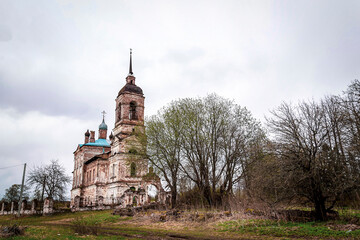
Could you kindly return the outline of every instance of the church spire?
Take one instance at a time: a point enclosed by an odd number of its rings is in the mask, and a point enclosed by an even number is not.
[[[130,57],[129,72],[126,78],[127,85],[128,84],[135,85],[135,76],[133,75],[132,66],[132,50],[130,47]]]
[[[132,50],[130,47],[130,60],[129,71],[129,75],[133,76],[131,75],[133,75],[132,66]]]

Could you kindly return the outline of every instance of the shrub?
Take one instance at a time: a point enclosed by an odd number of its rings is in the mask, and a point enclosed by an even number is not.
[[[14,224],[10,226],[2,226],[0,229],[0,237],[10,237],[19,235],[23,235],[25,231],[26,227],[19,226],[18,224]]]

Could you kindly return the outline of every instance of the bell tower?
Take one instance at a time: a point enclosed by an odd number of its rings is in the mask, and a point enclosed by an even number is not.
[[[115,100],[116,104],[115,115],[115,126],[113,130],[114,140],[112,141],[112,145],[114,149],[117,153],[126,151],[125,146],[121,146],[122,140],[126,138],[132,134],[136,130],[135,128],[143,130],[144,128],[144,97],[143,92],[141,88],[134,83],[136,79],[133,73],[132,66],[132,51],[130,48],[130,57],[129,72],[126,78],[126,83],[124,87],[120,90],[116,99]]]

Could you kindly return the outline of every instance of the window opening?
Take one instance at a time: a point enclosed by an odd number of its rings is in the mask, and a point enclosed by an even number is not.
[[[130,104],[129,115],[129,119],[132,120],[136,120],[137,118],[136,108],[136,104],[135,102],[131,102]]]
[[[119,103],[118,110],[118,114],[117,121],[121,120],[121,103]]]

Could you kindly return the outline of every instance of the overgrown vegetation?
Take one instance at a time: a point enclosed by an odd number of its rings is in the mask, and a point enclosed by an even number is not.
[[[212,94],[204,98],[188,98],[174,101],[146,121],[147,130],[147,153],[153,166],[166,182],[173,195],[173,208],[177,203],[188,205],[212,208],[229,208],[233,199],[243,205],[250,204],[255,208],[261,205],[269,211],[294,205],[311,206],[316,220],[327,220],[335,206],[347,206],[360,207],[356,203],[360,201],[360,81],[354,80],[342,95],[325,97],[320,101],[304,101],[297,104],[284,103],[273,111],[267,119],[267,128],[263,128],[257,120],[253,118],[248,110],[235,104],[231,101]]]
[[[333,223],[328,223],[310,222],[304,223],[288,222],[269,220],[264,220],[253,219],[249,220],[245,220],[229,221],[219,224],[219,231],[227,231],[241,233],[250,233],[256,235],[260,235],[280,237],[295,237],[311,238],[315,237],[326,238],[351,238],[355,239],[360,237],[360,228],[352,225],[346,225],[339,229],[337,224]]]
[[[360,175],[360,81],[354,81],[342,96],[329,96],[318,102],[313,101],[301,102],[296,105],[284,103],[272,112],[272,116],[267,119],[269,129],[274,135],[272,142],[266,147],[264,158],[256,163],[251,173],[250,190],[254,196],[270,204],[283,203],[294,201],[301,203],[312,203],[317,220],[326,220],[331,211],[341,199],[359,200]]]
[[[298,222],[271,220],[256,215],[255,210],[248,209],[247,213],[200,209],[195,210],[167,211],[150,210],[146,212],[141,212],[132,217],[122,217],[115,215],[111,215],[111,211],[67,213],[44,217],[40,216],[29,216],[18,218],[11,216],[0,216],[0,225],[5,226],[20,226],[27,227],[23,235],[15,236],[11,239],[160,239],[218,239],[273,239],[279,237],[289,239],[358,239],[360,235],[360,225],[347,220],[351,218],[359,220],[359,211],[348,209],[339,210],[340,216],[339,220],[324,222]]]
[[[91,234],[94,235],[98,235],[99,229],[101,227],[102,223],[103,222],[99,219],[98,219],[92,215],[91,216],[86,218],[82,217],[78,217],[76,218],[71,222],[72,226],[73,229],[76,234],[87,235]]]
[[[177,100],[160,110],[157,115],[153,116],[146,121],[147,133],[147,146],[150,161],[154,165],[166,182],[173,196],[172,202],[175,207],[179,188],[183,192],[193,189],[197,194],[197,203],[207,206],[215,206],[220,205],[232,195],[235,188],[240,185],[242,180],[246,178],[247,170],[249,166],[258,156],[262,146],[265,142],[265,134],[258,121],[254,119],[249,111],[229,100],[222,98],[215,94],[211,94],[204,98],[193,99],[189,98]]]

